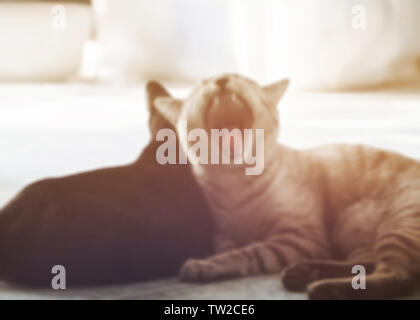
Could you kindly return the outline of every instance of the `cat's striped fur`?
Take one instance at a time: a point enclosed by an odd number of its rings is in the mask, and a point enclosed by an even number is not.
[[[169,118],[188,121],[188,128],[206,128],[206,111],[210,101],[224,90],[239,95],[253,112],[253,128],[263,128],[265,132],[264,170],[260,176],[246,176],[241,165],[194,165],[195,175],[210,202],[219,233],[215,236],[216,254],[204,260],[188,260],[180,271],[180,278],[187,281],[210,281],[232,277],[284,272],[283,283],[289,289],[307,289],[311,298],[386,298],[400,295],[409,291],[416,282],[412,281],[420,271],[420,163],[398,154],[360,145],[330,145],[302,151],[295,150],[276,143],[279,123],[276,106],[287,86],[286,81],[262,88],[252,81],[237,75],[226,75],[217,78],[206,80],[184,101],[169,99],[157,99],[154,104],[164,115],[170,113]],[[351,267],[361,263],[368,272],[366,290],[354,290],[351,285],[352,278]],[[188,147],[188,142],[183,140],[184,148]]]

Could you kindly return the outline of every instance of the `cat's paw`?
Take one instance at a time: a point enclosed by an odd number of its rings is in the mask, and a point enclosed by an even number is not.
[[[189,282],[207,282],[214,281],[223,277],[223,273],[220,267],[208,260],[190,259],[185,262],[181,268],[179,275],[179,277],[182,281]]]
[[[350,291],[351,288],[349,283],[349,288],[345,287],[340,283],[336,283],[333,281],[325,280],[327,281],[319,281],[309,285],[307,289],[308,297],[311,300],[339,300],[354,299]]]
[[[287,290],[294,291],[304,291],[309,284],[319,279],[319,270],[315,266],[310,263],[306,262],[301,262],[285,269],[282,276],[282,282],[284,286]]]

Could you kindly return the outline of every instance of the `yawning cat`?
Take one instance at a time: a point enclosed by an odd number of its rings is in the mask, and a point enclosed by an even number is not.
[[[209,201],[216,223],[217,233],[215,240],[217,252],[208,259],[186,261],[180,272],[181,279],[187,281],[211,281],[231,277],[284,272],[283,282],[287,289],[299,290],[307,288],[310,298],[386,298],[403,294],[413,287],[413,279],[420,270],[420,163],[398,154],[360,145],[331,145],[300,151],[278,144],[279,119],[276,106],[288,86],[288,81],[284,80],[266,87],[261,87],[254,82],[241,76],[229,74],[203,81],[185,101],[168,97],[155,99],[155,104],[159,111],[179,129],[181,123],[187,123],[189,132],[198,127],[210,132],[212,128],[264,129],[264,154],[255,155],[264,158],[264,169],[260,175],[245,175],[242,164],[214,165],[193,164],[193,172]],[[352,268],[356,264],[366,268],[366,290],[353,290],[352,285]],[[193,142],[185,136],[179,135],[183,147],[186,151]],[[251,156],[244,151],[242,157]]]

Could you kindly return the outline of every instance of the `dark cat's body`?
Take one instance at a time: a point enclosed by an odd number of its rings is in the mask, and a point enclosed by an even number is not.
[[[49,286],[53,275],[50,271],[54,265],[62,265],[66,268],[67,285],[134,281],[176,275],[181,264],[189,257],[203,257],[211,252],[211,217],[206,201],[198,188],[188,165],[162,166],[156,163],[155,152],[159,144],[152,141],[143,152],[142,156],[134,163],[126,166],[102,169],[60,178],[47,179],[29,185],[0,211],[0,277],[23,283]],[[152,132],[165,125],[158,114],[151,114],[150,124]],[[150,102],[157,95],[166,93],[153,83],[148,86]]]

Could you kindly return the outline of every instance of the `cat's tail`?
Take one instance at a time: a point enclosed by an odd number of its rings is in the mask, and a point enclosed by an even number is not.
[[[371,273],[366,275],[364,273],[344,278],[328,279],[317,281],[308,286],[308,290],[309,296],[314,299],[326,299],[331,298],[331,294],[335,294],[335,298],[350,299],[385,299],[399,297],[408,294],[417,286],[416,279],[417,275],[420,274],[420,228],[417,222],[419,218],[417,214],[413,213],[411,214],[406,212],[404,218],[394,219],[388,224],[393,227],[385,231],[380,228],[375,242],[374,251],[374,267]],[[365,266],[361,263],[359,267],[355,261],[354,265],[358,267],[363,271]],[[350,267],[347,272],[352,269]]]
[[[420,201],[413,200],[412,193],[399,198],[388,208],[395,213],[390,213],[377,230],[375,242],[372,248],[362,248],[352,254],[348,261],[306,261],[288,268],[283,274],[283,283],[289,290],[301,290],[306,288],[311,299],[385,299],[398,297],[408,294],[417,287],[420,273]],[[412,184],[407,186],[412,188]]]
[[[409,270],[406,266],[396,265],[389,261],[384,260],[377,263],[373,260],[361,260],[357,259],[352,261],[319,260],[312,261],[310,260],[299,263],[286,269],[283,275],[283,284],[288,290],[299,291],[307,289],[308,295],[310,299],[320,299],[324,300],[337,299],[384,299],[398,297],[409,293],[414,287],[413,277]]]
[[[365,276],[364,274],[356,274],[352,277],[338,278],[332,278],[316,281],[310,284],[307,288],[309,298],[317,300],[320,299],[324,300],[337,299],[356,299],[360,300],[373,299],[386,299],[398,297],[408,294],[414,289],[415,285],[413,276],[405,269],[398,269],[385,263],[381,263],[377,267],[374,272]]]

